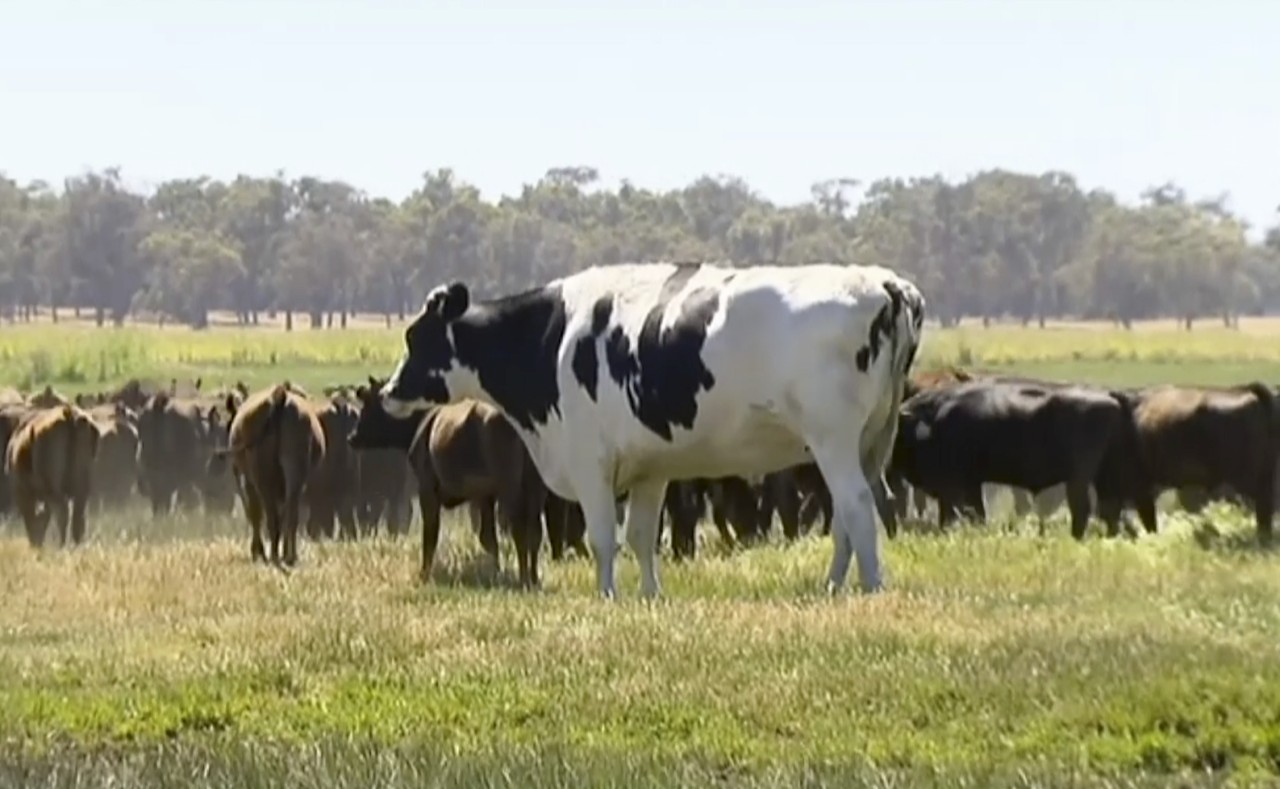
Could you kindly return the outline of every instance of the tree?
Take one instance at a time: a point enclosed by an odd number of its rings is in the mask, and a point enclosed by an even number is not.
[[[430,169],[414,192],[402,201],[367,195],[353,184],[311,176],[239,176],[227,182],[204,176],[167,180],[146,196],[127,187],[116,169],[83,173],[55,187],[0,178],[0,313],[12,320],[33,315],[36,307],[92,309],[98,322],[121,322],[135,308],[203,327],[213,310],[230,309],[245,324],[257,323],[261,311],[307,312],[314,327],[343,325],[355,309],[403,318],[434,285],[465,279],[480,297],[517,291],[596,263],[682,259],[724,261],[734,265],[795,264],[818,261],[883,265],[900,270],[917,282],[928,298],[930,314],[948,326],[966,318],[1046,323],[1050,317],[1105,317],[1127,326],[1142,318],[1174,316],[1188,329],[1211,315],[1234,327],[1241,313],[1280,308],[1280,226],[1271,228],[1262,244],[1249,243],[1246,225],[1230,211],[1226,193],[1194,197],[1173,182],[1152,186],[1134,206],[1101,189],[1085,193],[1069,173],[987,169],[957,181],[934,176],[885,178],[867,185],[843,176],[814,183],[810,199],[795,205],[775,205],[734,175],[706,175],[677,190],[649,190],[624,179],[615,189],[602,188],[594,166],[556,166],[515,194],[488,201],[449,168]]]

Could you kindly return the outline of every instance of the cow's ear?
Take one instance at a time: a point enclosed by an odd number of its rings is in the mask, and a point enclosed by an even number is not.
[[[469,305],[469,293],[467,287],[462,282],[454,282],[446,289],[440,312],[442,319],[447,323],[458,319],[465,313]]]

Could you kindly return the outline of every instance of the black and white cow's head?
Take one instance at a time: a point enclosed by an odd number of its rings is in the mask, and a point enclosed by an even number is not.
[[[404,418],[433,404],[447,403],[456,398],[449,385],[450,374],[457,370],[457,355],[453,340],[452,325],[464,315],[470,305],[470,295],[465,285],[459,282],[436,287],[428,296],[421,311],[405,330],[406,351],[394,373],[380,391],[383,408],[394,418]]]

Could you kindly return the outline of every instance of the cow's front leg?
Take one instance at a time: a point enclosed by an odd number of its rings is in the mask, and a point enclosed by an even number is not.
[[[615,497],[602,478],[578,484],[577,491],[585,521],[588,541],[596,564],[598,592],[603,598],[611,600],[616,597],[614,565],[617,551],[617,515]]]
[[[661,593],[657,568],[657,527],[667,484],[667,480],[647,480],[633,486],[630,491],[625,523],[627,541],[638,561],[641,578],[641,595],[647,599],[654,599]]]

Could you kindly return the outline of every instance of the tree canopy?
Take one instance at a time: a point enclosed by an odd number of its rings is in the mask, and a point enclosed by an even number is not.
[[[1233,326],[1239,314],[1256,314],[1280,308],[1280,226],[1270,229],[1263,243],[1249,243],[1246,224],[1226,207],[1226,197],[1194,198],[1172,183],[1153,186],[1132,206],[1101,190],[1084,191],[1070,174],[986,170],[955,184],[937,176],[861,182],[843,176],[813,184],[809,203],[776,205],[733,176],[705,176],[678,190],[652,192],[624,180],[617,189],[602,188],[592,166],[552,167],[539,181],[493,203],[447,168],[426,172],[415,192],[399,202],[367,194],[351,184],[308,177],[238,177],[229,183],[205,177],[167,181],[147,195],[126,188],[118,168],[84,173],[55,188],[43,182],[21,184],[0,175],[0,311],[10,320],[30,319],[38,307],[90,309],[101,324],[145,313],[203,328],[212,310],[230,310],[249,325],[264,311],[307,314],[316,327],[359,311],[403,317],[438,283],[461,278],[482,297],[517,291],[596,263],[674,259],[793,265],[816,261],[885,265],[914,278],[928,298],[930,315],[949,325],[963,318],[997,319],[1104,318],[1126,325],[1143,318],[1176,317],[1188,327],[1208,316]]]

